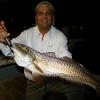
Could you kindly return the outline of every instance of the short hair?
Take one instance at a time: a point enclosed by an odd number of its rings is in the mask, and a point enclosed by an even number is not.
[[[41,5],[45,5],[49,7],[53,13],[53,15],[55,11],[53,6],[50,2],[46,1],[42,1],[38,3],[35,10],[36,13],[38,9]]]

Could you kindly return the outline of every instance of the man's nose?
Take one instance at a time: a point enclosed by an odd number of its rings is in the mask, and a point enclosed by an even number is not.
[[[43,15],[45,17],[49,16],[48,15],[48,13],[44,12]]]

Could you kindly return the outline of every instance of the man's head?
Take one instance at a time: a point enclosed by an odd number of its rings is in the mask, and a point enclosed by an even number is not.
[[[51,25],[54,23],[54,9],[51,3],[47,1],[43,1],[39,3],[38,3],[35,10],[36,16],[35,14],[36,23],[41,30],[41,28],[44,29],[50,29]]]

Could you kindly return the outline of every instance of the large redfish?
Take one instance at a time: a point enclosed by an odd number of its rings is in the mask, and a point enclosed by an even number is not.
[[[78,83],[83,84],[90,86],[95,89],[97,89],[100,84],[99,84],[88,70],[83,66],[79,63],[69,58],[66,58],[66,60],[63,60],[63,59],[52,56],[42,53],[39,52],[29,47],[22,44],[16,43],[14,43],[13,46],[14,56],[15,54],[14,58],[16,62],[18,65],[26,68],[31,71],[37,75],[39,75],[49,77],[56,77],[56,76],[61,78],[62,79],[66,79],[64,80],[70,81],[74,83]]]

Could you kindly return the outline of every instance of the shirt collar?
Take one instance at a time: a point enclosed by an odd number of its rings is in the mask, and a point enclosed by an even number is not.
[[[41,35],[41,34],[39,30],[38,26],[35,26],[35,31],[37,35]],[[53,26],[51,26],[50,30],[45,34],[49,34],[50,35],[53,28]]]

